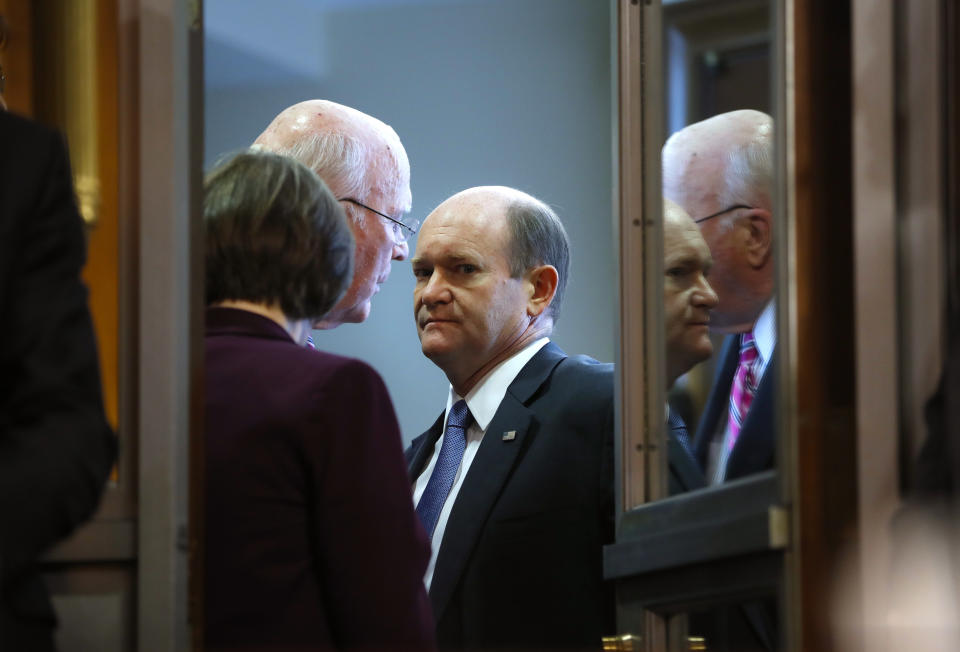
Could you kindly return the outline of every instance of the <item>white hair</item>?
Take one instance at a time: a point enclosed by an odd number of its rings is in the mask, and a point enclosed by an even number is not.
[[[334,186],[343,194],[338,199],[347,197],[363,201],[370,188],[368,179],[373,168],[383,166],[390,166],[394,172],[380,176],[383,180],[376,189],[387,196],[398,196],[403,190],[401,169],[402,165],[397,151],[403,151],[396,137],[396,146],[387,146],[387,160],[377,160],[368,142],[363,138],[338,131],[314,130],[295,138],[289,145],[269,146],[270,151],[293,158],[313,170],[330,186]],[[358,224],[363,222],[364,211],[346,211]]]
[[[774,184],[774,163],[772,139],[772,122],[762,124],[758,127],[756,137],[737,145],[728,153],[724,175],[724,189],[721,194],[722,204],[726,206],[740,205],[770,207],[772,200]]]

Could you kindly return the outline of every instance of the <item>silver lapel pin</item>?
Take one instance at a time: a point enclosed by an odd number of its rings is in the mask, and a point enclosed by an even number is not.
[[[504,441],[513,441],[516,437],[516,430],[512,430],[503,432],[502,439]]]

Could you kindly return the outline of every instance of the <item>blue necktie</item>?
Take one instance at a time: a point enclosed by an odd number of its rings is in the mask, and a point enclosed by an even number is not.
[[[432,538],[439,516],[453,483],[458,469],[462,460],[466,445],[466,429],[471,417],[465,401],[461,399],[453,405],[448,415],[446,429],[436,465],[418,504],[416,510],[429,537]]]

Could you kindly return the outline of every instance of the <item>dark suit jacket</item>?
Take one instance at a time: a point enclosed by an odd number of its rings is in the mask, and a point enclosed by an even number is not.
[[[0,650],[52,650],[52,634],[56,621],[47,593],[36,568],[37,556],[91,515],[98,502],[115,455],[116,443],[103,411],[96,345],[80,272],[86,256],[82,221],[76,208],[66,149],[60,135],[0,110],[0,316],[0,481]]]
[[[778,356],[776,346],[773,355],[760,382],[727,465],[726,479],[733,479],[773,468],[775,459],[774,407]],[[721,421],[725,423],[728,417],[730,391],[739,360],[740,335],[731,335],[726,338],[718,360],[718,368],[694,442],[694,452],[702,469],[707,467],[710,443]]]
[[[298,347],[281,327],[263,316],[241,310],[214,308],[206,312],[206,502],[205,591],[207,649],[424,649],[433,647],[432,620],[422,579],[429,559],[429,544],[414,511],[402,454],[400,434],[389,396],[378,373],[362,362]]]
[[[602,580],[602,546],[614,540],[613,450],[613,367],[582,356],[569,358],[552,342],[539,351],[514,380],[490,423],[452,509],[438,555],[430,591],[440,648],[599,648],[602,636],[615,631],[612,586]],[[429,460],[442,428],[443,414],[428,431],[414,440],[407,452],[412,478],[416,478]],[[515,439],[503,440],[503,432],[515,431]]]
[[[669,473],[668,480],[669,494],[671,496],[706,487],[707,485],[704,475],[690,448],[689,437],[686,426],[679,414],[671,410],[668,416],[666,435]]]

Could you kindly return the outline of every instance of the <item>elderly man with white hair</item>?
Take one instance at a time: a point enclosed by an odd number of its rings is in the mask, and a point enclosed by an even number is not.
[[[370,313],[372,298],[390,275],[391,260],[405,261],[409,253],[407,238],[416,232],[418,221],[404,216],[411,210],[410,167],[407,155],[396,132],[382,121],[352,108],[326,100],[308,100],[289,107],[280,113],[256,140],[254,147],[291,157],[316,172],[345,208],[356,244],[353,280],[346,293],[327,315],[312,325],[317,329],[334,328],[345,322],[364,322]]]
[[[710,281],[720,300],[711,318],[711,329],[729,334],[718,359],[718,373],[694,441],[695,453],[710,482],[717,483],[772,468],[774,461],[773,408],[775,390],[776,338],[773,244],[773,171],[772,118],[758,111],[742,110],[721,114],[683,128],[668,140],[662,151],[664,196],[680,205],[696,221],[710,249],[714,262]]]

